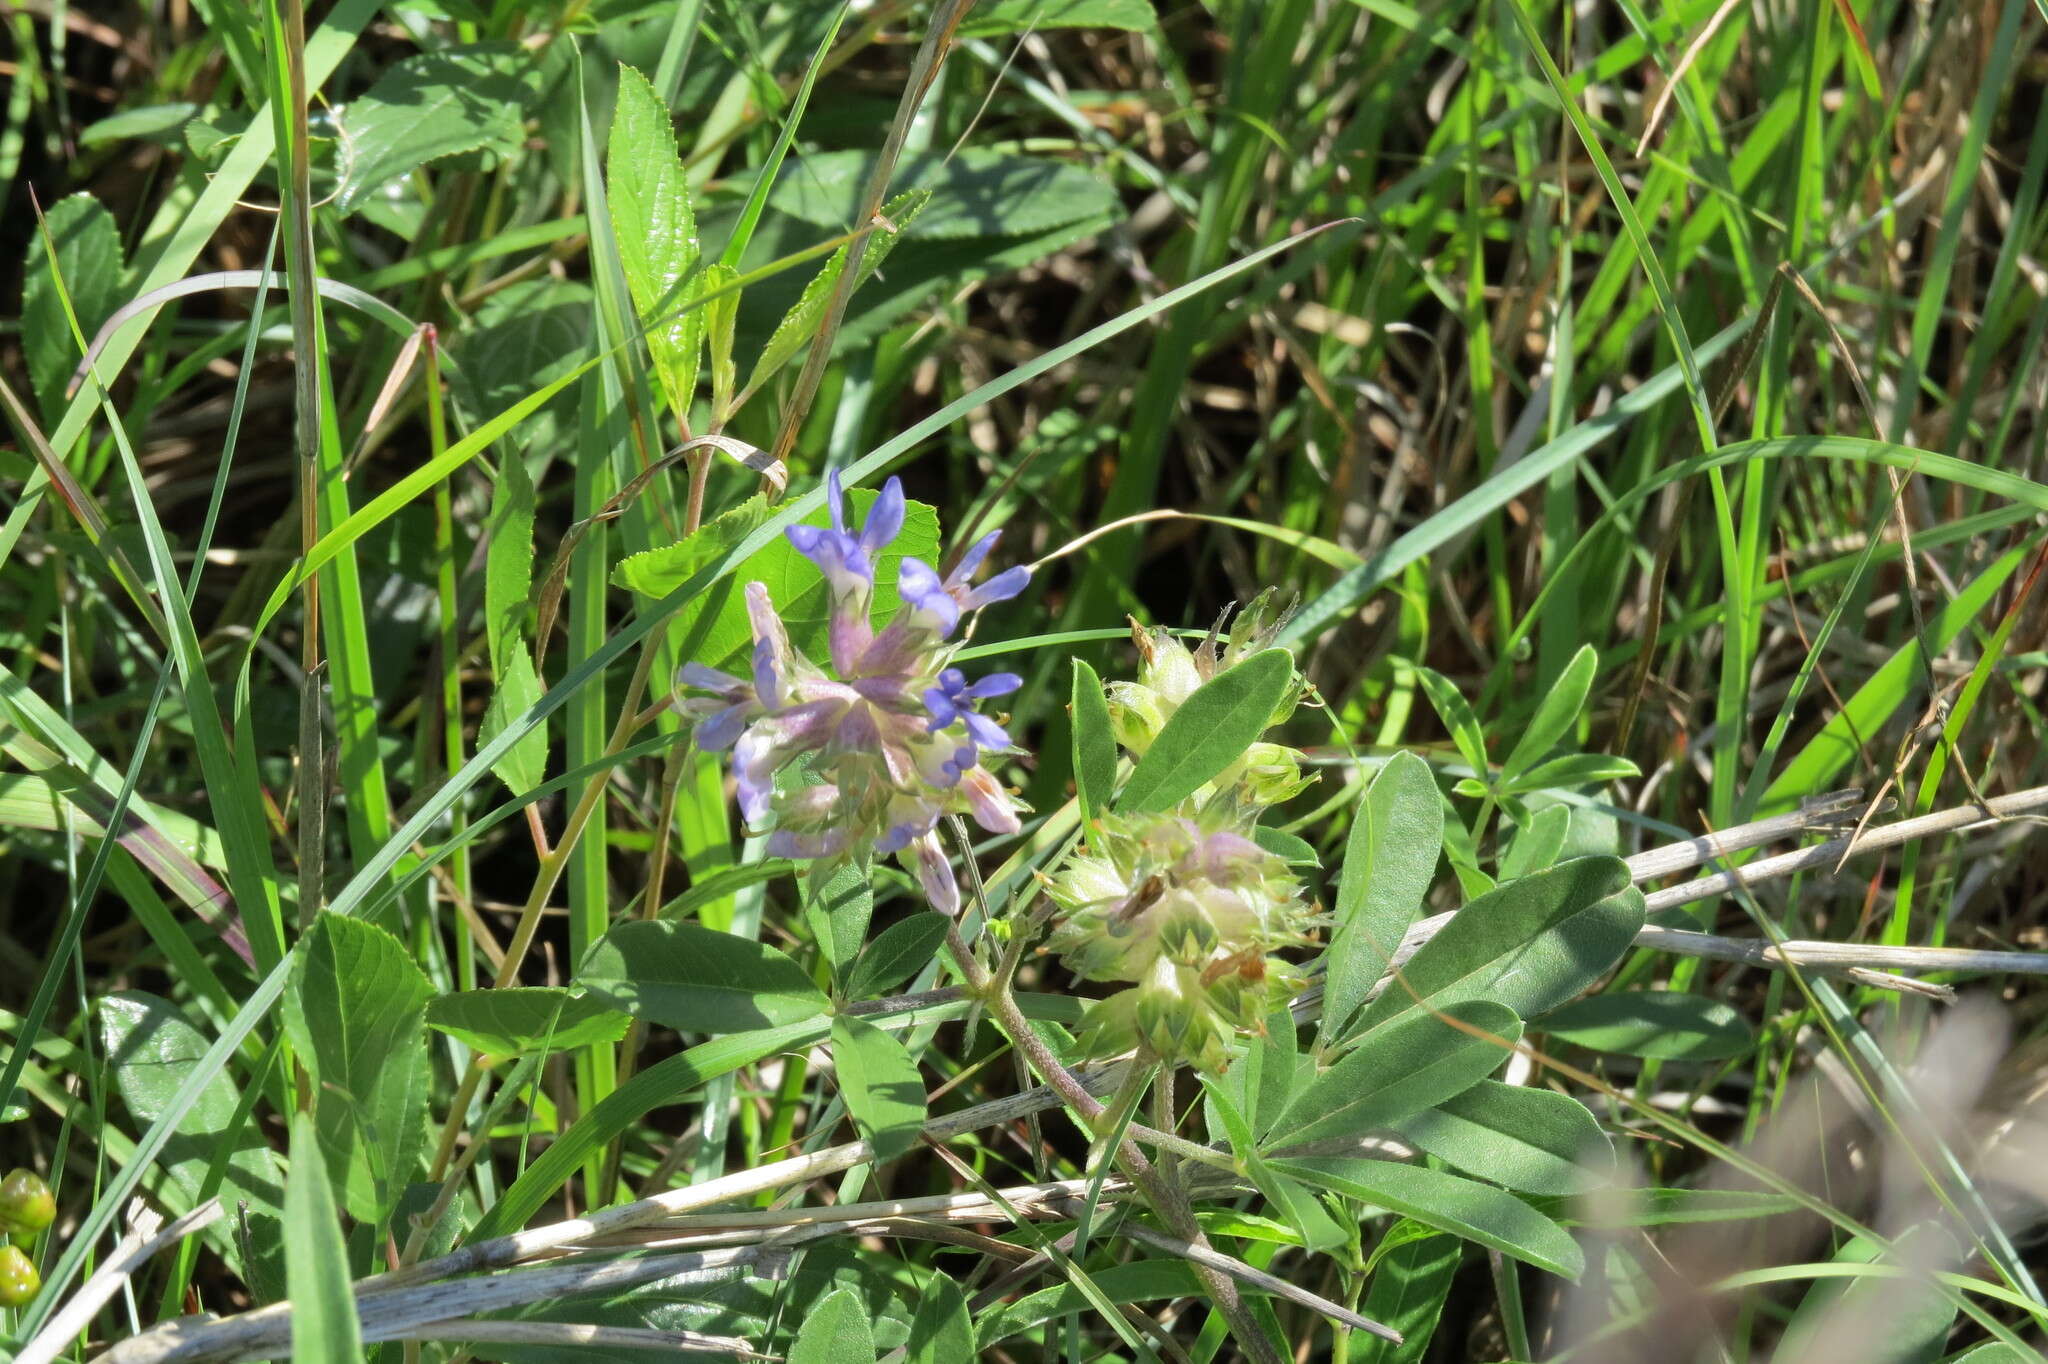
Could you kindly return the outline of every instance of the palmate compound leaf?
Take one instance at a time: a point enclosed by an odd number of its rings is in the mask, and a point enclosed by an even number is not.
[[[691,923],[667,921],[639,921],[618,925],[590,949],[577,979],[590,993],[635,1016],[685,1032],[720,1034],[775,1027],[815,1017],[826,1008],[828,1001],[796,962],[765,944]]]
[[[1361,1136],[1454,1098],[1504,1062],[1521,1034],[1521,1023],[1512,1010],[1489,1000],[1458,1001],[1443,1010],[1399,1015],[1357,1037],[1342,1058],[1299,1088],[1261,1144],[1266,1151],[1334,1139]]]
[[[1237,761],[1270,724],[1275,710],[1286,696],[1293,677],[1293,655],[1282,649],[1267,649],[1214,676],[1191,693],[1161,729],[1135,767],[1116,805],[1121,812],[1142,813],[1168,809],[1199,789]]]
[[[1563,1277],[1576,1279],[1583,1268],[1583,1256],[1570,1234],[1559,1224],[1505,1190],[1426,1167],[1360,1157],[1299,1157],[1272,1160],[1278,1172],[1470,1240]]]
[[[1631,886],[1627,864],[1614,857],[1577,858],[1501,886],[1471,901],[1405,965],[1400,981],[1363,1009],[1352,1029],[1353,1036],[1410,1010],[1442,1009],[1462,1000],[1482,998],[1501,1003],[1532,1020],[1588,988],[1612,967],[1633,940],[1644,919],[1643,895]]]
[[[540,1050],[563,1051],[620,1040],[630,1026],[630,1017],[601,1001],[558,986],[469,990],[440,996],[428,1003],[425,1020],[430,1027],[452,1036],[478,1052],[496,1056],[521,1055]]]

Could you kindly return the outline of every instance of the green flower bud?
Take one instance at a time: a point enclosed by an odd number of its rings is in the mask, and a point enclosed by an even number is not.
[[[48,1228],[55,1221],[56,1209],[52,1194],[46,1183],[31,1170],[17,1167],[0,1180],[0,1229],[15,1234],[33,1234]]]
[[[18,1308],[26,1305],[35,1297],[41,1286],[39,1275],[32,1261],[17,1246],[0,1246],[0,1306]]]

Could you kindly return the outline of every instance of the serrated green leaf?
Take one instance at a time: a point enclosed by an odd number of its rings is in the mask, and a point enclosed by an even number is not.
[[[926,1096],[917,1065],[901,1042],[888,1033],[857,1018],[841,1015],[832,1020],[833,1056],[841,1094],[860,1136],[873,1146],[877,1160],[890,1160],[915,1145],[926,1115]]]
[[[438,158],[481,151],[509,157],[524,141],[525,109],[539,97],[539,75],[536,55],[515,43],[489,43],[416,54],[392,64],[367,91],[346,105],[341,116],[344,148],[343,173],[334,203],[343,214],[355,212],[372,194]]]
[[[1487,1000],[1466,1000],[1438,1012],[1417,1012],[1398,1017],[1359,1036],[1350,1051],[1298,1091],[1262,1143],[1266,1150],[1363,1135],[1453,1098],[1502,1064],[1521,1035],[1521,1023],[1512,1010]]]
[[[311,1364],[355,1364],[363,1358],[359,1317],[339,1218],[321,1157],[321,1144],[313,1117],[302,1112],[293,1115],[290,1140],[291,1166],[284,1192],[284,1242],[286,1278],[291,1306],[291,1358]]]
[[[528,653],[517,640],[502,662],[489,703],[479,725],[478,746],[486,746],[540,699],[545,692]],[[547,751],[546,727],[544,722],[525,734],[491,768],[515,795],[526,795],[544,780]]]
[[[874,1364],[876,1356],[870,1319],[860,1297],[848,1287],[831,1292],[804,1320],[789,1354],[788,1364]]]
[[[736,369],[734,349],[741,291],[734,286],[740,276],[734,267],[719,262],[708,267],[699,277],[701,281],[696,296],[706,300],[703,306],[713,394],[714,430],[723,425],[731,415],[736,395]]]
[[[613,584],[654,598],[667,595],[707,564],[716,560],[758,528],[768,514],[765,499],[757,495],[702,525],[696,532],[675,543],[636,553],[622,560],[612,572]]]
[[[668,108],[645,76],[632,66],[621,64],[617,99],[607,147],[607,194],[620,264],[649,345],[656,372],[673,410],[686,417],[696,383],[704,332],[704,310],[684,307],[690,300],[684,285],[701,256],[694,211]]]
[[[486,522],[485,619],[488,648],[495,670],[511,651],[522,651],[530,635],[529,610],[533,576],[536,491],[522,459],[509,456],[502,461]]]
[[[1597,654],[1590,645],[1584,645],[1574,655],[1554,684],[1543,696],[1518,742],[1502,765],[1502,784],[1510,783],[1544,758],[1574,727],[1583,709],[1597,669]]]
[[[1061,28],[1105,28],[1132,31],[1150,30],[1157,23],[1151,0],[997,0],[976,6],[958,30],[961,39],[991,37]]]
[[[148,141],[167,146],[175,146],[184,125],[198,113],[199,106],[189,101],[137,107],[121,111],[87,125],[78,135],[79,145],[88,147],[134,140]]]
[[[777,326],[765,344],[739,401],[758,390],[817,335],[849,259],[849,247],[841,246],[805,288],[798,301]],[[929,191],[913,190],[887,203],[880,214],[885,223],[867,236],[849,293],[856,291],[876,270],[930,198]]]
[[[465,991],[439,996],[429,1002],[425,1015],[428,1026],[455,1037],[478,1052],[499,1056],[521,1055],[538,1050],[563,1051],[616,1041],[625,1036],[631,1018],[602,1002],[559,987],[527,987]]]
[[[1083,816],[1091,819],[1108,808],[1113,794],[1118,758],[1104,686],[1092,666],[1080,658],[1073,658],[1070,696],[1074,773]]]
[[[800,1022],[823,1012],[828,1002],[794,960],[762,943],[687,922],[640,921],[617,925],[591,948],[577,979],[595,995],[638,1017],[685,1032],[734,1033]]]
[[[543,279],[518,282],[492,295],[471,317],[461,331],[454,351],[461,364],[450,372],[451,390],[473,422],[479,422],[503,411],[574,368],[588,352],[594,311],[592,290],[580,282]],[[573,423],[574,388],[558,393],[516,427],[501,448],[509,453],[552,446]]]
[[[1216,675],[1192,692],[1165,724],[1135,767],[1117,803],[1120,811],[1136,813],[1165,810],[1189,796],[1237,762],[1270,724],[1274,711],[1286,695],[1293,676],[1293,657],[1285,650],[1269,648]]]
[[[943,914],[931,911],[915,914],[888,927],[875,937],[853,964],[846,991],[851,998],[862,999],[890,992],[932,961],[946,940],[951,920]]]
[[[119,232],[111,213],[89,194],[80,193],[58,200],[45,211],[45,220],[64,288],[85,338],[89,340],[126,297],[127,276]],[[32,231],[24,255],[20,339],[34,391],[45,415],[61,412],[65,404],[64,391],[82,353],[65,316],[42,231]]]
[[[1569,1279],[1576,1279],[1583,1268],[1583,1257],[1572,1237],[1557,1223],[1506,1191],[1426,1167],[1357,1157],[1305,1157],[1272,1161],[1280,1172],[1472,1241]]]
[[[1343,1035],[1344,1026],[1388,967],[1408,928],[1418,919],[1435,871],[1443,840],[1443,804],[1428,765],[1413,753],[1399,753],[1380,770],[1358,805],[1347,842],[1337,892],[1331,944],[1326,955],[1325,1007],[1319,1035],[1325,1039]]]
[[[1534,1018],[1587,987],[1617,961],[1642,924],[1643,902],[1623,861],[1605,857],[1576,859],[1501,886],[1469,902],[1403,969],[1404,988],[1388,990],[1362,1011],[1354,1028],[1361,1031],[1411,1009],[1440,1009],[1459,1000],[1486,998],[1506,1005],[1525,1018]]]
[[[1469,1173],[1524,1193],[1561,1196],[1576,1194],[1612,1167],[1612,1147],[1590,1112],[1578,1100],[1556,1092],[1484,1080],[1440,1105],[1391,1124],[1416,1147]]]
[[[1754,1044],[1754,1031],[1738,1011],[1726,1004],[1683,991],[1609,991],[1564,1005],[1545,1016],[1541,1029],[1552,1037],[1602,1052],[1670,1060],[1720,1060],[1746,1054]]]
[[[293,1047],[312,1077],[315,1127],[330,1176],[342,1190],[342,1203],[357,1221],[379,1224],[411,1178],[423,1139],[428,1091],[423,1014],[432,989],[404,946],[392,934],[367,922],[335,914],[322,914],[296,947],[282,1013]]]

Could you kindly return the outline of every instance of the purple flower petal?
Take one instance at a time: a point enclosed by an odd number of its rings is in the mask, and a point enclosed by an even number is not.
[[[699,748],[707,751],[718,752],[732,747],[744,730],[754,708],[750,702],[726,706],[695,726],[692,737]]]
[[[722,671],[696,662],[691,662],[683,665],[678,671],[677,680],[679,686],[722,694],[728,694],[743,685],[740,679]]]
[[[987,699],[1009,694],[1021,688],[1024,679],[1013,673],[994,673],[960,690],[959,695],[974,699]]]
[[[978,609],[987,605],[1015,597],[1027,587],[1031,576],[1029,568],[1021,565],[1008,569],[965,593],[961,603],[966,609]]]
[[[964,712],[965,725],[969,736],[976,746],[984,750],[997,750],[1009,747],[1009,737],[1004,729],[994,721],[976,712]]]
[[[899,596],[919,624],[941,639],[949,635],[958,622],[960,612],[958,604],[940,581],[936,572],[921,560],[907,556],[900,562],[897,586]]]
[[[947,578],[947,586],[951,587],[964,585],[969,581],[1001,537],[1002,531],[996,530],[985,535],[966,551]]]
[[[985,769],[976,767],[963,775],[960,786],[969,803],[970,812],[978,824],[991,834],[1016,834],[1021,827],[1015,808],[1008,794]]]
[[[832,529],[844,535],[846,531],[843,509],[845,499],[839,471],[833,468],[827,472],[827,502]]]
[[[906,850],[913,862],[914,870],[928,901],[935,910],[950,917],[957,916],[960,909],[960,897],[953,871],[941,848],[936,833],[925,833]]]
[[[900,480],[891,476],[870,508],[859,538],[860,546],[871,555],[876,554],[893,541],[901,531],[905,520],[906,503]]]

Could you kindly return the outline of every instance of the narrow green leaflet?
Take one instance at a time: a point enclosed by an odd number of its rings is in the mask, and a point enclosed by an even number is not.
[[[684,283],[701,255],[695,216],[668,109],[645,76],[632,66],[620,64],[618,101],[608,137],[606,187],[620,264],[654,360],[654,368],[673,411],[686,417],[696,384],[704,331],[704,311],[697,307],[686,308]]]
[[[363,1359],[360,1325],[339,1218],[320,1155],[321,1143],[311,1116],[301,1113],[293,1115],[290,1147],[291,1167],[284,1189],[284,1250],[291,1315],[292,1358],[305,1364],[354,1364]]]
[[[855,999],[864,999],[893,990],[934,960],[945,940],[951,920],[943,914],[927,910],[890,925],[871,942],[854,963],[848,979],[847,995]]]
[[[561,1051],[617,1041],[626,1034],[631,1018],[600,1001],[557,986],[469,990],[436,997],[428,1004],[425,1017],[428,1026],[452,1036],[478,1052],[503,1057],[543,1050]]]
[[[1428,698],[1444,724],[1461,756],[1472,769],[1474,780],[1484,784],[1489,772],[1484,731],[1470,705],[1453,682],[1430,669],[1418,667],[1417,675]]]
[[[184,1196],[183,1208],[197,1206],[222,1142],[233,1140],[221,1190],[226,1205],[247,1204],[251,1213],[252,1243],[259,1258],[275,1258],[278,1248],[279,1191],[283,1184],[284,1168],[256,1126],[246,1123],[235,1129],[240,1097],[233,1079],[226,1072],[214,1072],[158,1158],[165,1176]],[[208,1044],[170,1001],[132,989],[108,996],[97,1005],[103,1047],[115,1086],[136,1123],[146,1126],[163,1113],[179,1087],[196,1074]],[[275,1281],[275,1268],[245,1267],[240,1239],[224,1234],[210,1240],[221,1249],[230,1267],[247,1279]]]
[[[832,1292],[802,1323],[788,1357],[788,1364],[874,1364],[876,1357],[872,1329],[866,1308],[857,1294],[850,1288],[841,1288]]]
[[[1358,1037],[1352,1050],[1298,1091],[1262,1143],[1267,1150],[1366,1134],[1456,1096],[1502,1064],[1521,1035],[1521,1023],[1513,1011],[1493,1002],[1475,999],[1457,1003],[1439,1013],[1419,1011],[1399,1017]]]
[[[417,54],[390,65],[368,91],[351,101],[342,112],[344,158],[336,205],[345,215],[362,207],[375,192],[438,158],[481,150],[505,157],[518,151],[524,140],[525,109],[539,96],[538,56],[514,43],[490,43]]]
[[[1353,1335],[1352,1358],[1362,1364],[1417,1364],[1427,1357],[1430,1343],[1463,1254],[1463,1245],[1455,1235],[1404,1236],[1383,1256],[1379,1257],[1361,1310],[1364,1316],[1393,1328],[1405,1338],[1400,1345],[1361,1333]],[[1402,1228],[1416,1225],[1403,1222],[1388,1234],[1391,1241]]]
[[[1633,939],[1643,920],[1643,897],[1631,887],[1627,865],[1615,857],[1580,858],[1503,885],[1468,903],[1402,970],[1403,986],[1388,990],[1361,1012],[1355,1029],[1368,1029],[1410,1009],[1441,1009],[1456,1001],[1483,997],[1506,1005],[1524,1018],[1533,1018],[1578,993],[1612,966]]]
[[[903,1044],[890,1034],[860,1019],[841,1015],[832,1019],[831,1032],[834,1061],[841,1094],[861,1136],[874,1147],[877,1161],[891,1159],[914,1146],[926,1112],[925,1091],[916,1064]]]
[[[1343,1035],[1343,1027],[1387,969],[1407,929],[1417,920],[1437,866],[1444,828],[1442,801],[1427,764],[1413,753],[1401,752],[1382,767],[1358,805],[1344,854],[1335,903],[1335,925],[1326,958],[1325,1004],[1319,1035],[1324,1039]]]
[[[1095,1287],[1112,1303],[1120,1304],[1182,1297],[1202,1292],[1188,1263],[1178,1259],[1152,1258],[1128,1262],[1088,1273]],[[979,1342],[985,1350],[1011,1336],[1068,1315],[1095,1310],[1088,1294],[1078,1285],[1072,1282],[1031,1293],[1011,1303],[1003,1304],[976,1322]]]
[[[389,1211],[410,1179],[423,1141],[428,1090],[423,1014],[432,989],[404,946],[387,931],[362,921],[325,912],[295,948],[283,1014],[291,1044],[312,1076],[316,1132],[330,1175],[342,1189],[344,1206],[356,1220],[375,1224]]]
[[[1271,722],[1274,712],[1286,696],[1293,677],[1293,658],[1285,649],[1267,649],[1216,675],[1191,693],[1162,728],[1133,771],[1118,802],[1119,810],[1136,813],[1164,810],[1180,802],[1236,763]]]
[[[1567,1094],[1484,1080],[1437,1106],[1397,1121],[1391,1125],[1416,1147],[1466,1172],[1524,1193],[1557,1196],[1576,1194],[1613,1167],[1612,1146],[1589,1110]]]
[[[1583,1266],[1582,1254],[1570,1234],[1560,1225],[1510,1193],[1454,1175],[1420,1166],[1356,1157],[1315,1157],[1273,1160],[1280,1172],[1478,1243],[1563,1277],[1576,1279]]]
[[[1631,760],[1598,754],[1564,755],[1541,764],[1512,780],[1503,779],[1498,788],[1501,794],[1519,794],[1557,788],[1573,788],[1640,776],[1640,769]]]
[[[1553,686],[1542,698],[1519,740],[1502,765],[1503,784],[1512,782],[1539,762],[1570,733],[1584,708],[1598,665],[1597,653],[1587,644],[1576,652]]]
[[[911,1322],[910,1335],[905,1347],[907,1364],[972,1364],[976,1357],[976,1337],[965,1294],[946,1273],[934,1273],[920,1285],[916,1309]]]
[[[1746,1054],[1753,1044],[1754,1031],[1738,1011],[1728,1004],[1681,991],[1607,991],[1563,1006],[1546,1015],[1541,1028],[1554,1038],[1603,1052],[1670,1060],[1719,1060]]]
[[[593,946],[577,978],[591,993],[642,1019],[687,1032],[735,1033],[796,1023],[821,1013],[828,1003],[799,965],[782,953],[759,942],[690,923],[670,921],[638,921],[618,925]]]
[[[1092,818],[1108,808],[1113,792],[1118,759],[1104,687],[1093,667],[1080,658],[1072,659],[1071,711],[1074,774],[1084,817]]]

